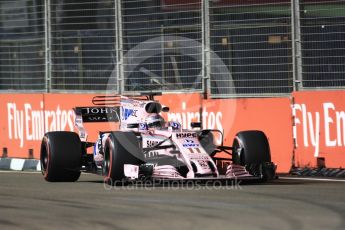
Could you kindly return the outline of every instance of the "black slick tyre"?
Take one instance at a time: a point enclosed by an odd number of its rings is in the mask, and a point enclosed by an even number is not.
[[[105,182],[109,184],[116,184],[117,182],[122,183],[125,178],[124,171],[124,164],[140,165],[140,164],[144,163],[144,157],[142,152],[139,147],[139,143],[136,135],[132,132],[125,132],[117,131],[109,134],[104,146],[104,150],[103,173]]]
[[[261,131],[253,130],[248,131],[243,131],[238,133],[235,138],[233,142],[233,160],[235,164],[243,165],[254,164],[259,164],[267,162],[271,162],[270,148],[268,140],[265,134]]]
[[[265,134],[261,131],[253,130],[248,131],[243,131],[238,133],[235,138],[233,142],[233,149],[232,158],[234,163],[240,165],[245,166],[248,172],[254,176],[261,177],[262,181],[266,181],[275,178],[276,167],[271,161],[270,146],[267,138]]]
[[[79,179],[81,172],[80,173],[81,161],[81,142],[79,137],[76,133],[72,132],[60,131],[55,132],[49,132],[45,134],[42,140],[40,153],[41,171],[44,177],[44,179],[50,182],[73,182]]]

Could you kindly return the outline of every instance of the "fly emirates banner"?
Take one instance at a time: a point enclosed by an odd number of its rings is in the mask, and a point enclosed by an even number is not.
[[[336,93],[328,92],[317,92],[309,94],[303,93],[296,93],[292,96],[296,99],[286,98],[215,99],[204,99],[198,94],[176,94],[164,95],[157,98],[164,105],[170,107],[170,111],[164,114],[165,119],[179,121],[186,128],[190,128],[190,121],[201,121],[204,129],[218,129],[224,132],[224,142],[230,146],[236,133],[242,130],[263,130],[269,139],[271,149],[272,161],[278,164],[278,171],[287,172],[291,167],[294,153],[295,164],[302,166],[306,165],[315,166],[317,157],[325,157],[326,167],[334,167],[345,166],[344,148],[345,142],[344,136],[345,106],[342,102],[345,98],[345,91]],[[92,106],[92,98],[96,95],[90,94],[0,94],[1,113],[0,126],[0,157],[5,147],[9,157],[18,157],[27,158],[29,149],[33,150],[34,158],[39,158],[40,142],[45,132],[61,130],[70,131],[76,131],[74,124],[75,115],[72,108],[79,106]],[[117,124],[111,123],[89,123],[84,125],[88,133],[88,141],[95,141],[98,130],[117,130]],[[220,136],[216,136],[215,140],[219,145],[222,140]],[[294,152],[294,139],[296,143]]]

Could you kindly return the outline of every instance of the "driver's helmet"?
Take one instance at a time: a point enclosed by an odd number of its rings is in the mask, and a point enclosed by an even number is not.
[[[145,119],[147,120],[145,120],[148,127],[149,128],[161,128],[165,127],[165,121],[163,117],[158,114],[154,114],[156,115],[150,115],[150,116]]]

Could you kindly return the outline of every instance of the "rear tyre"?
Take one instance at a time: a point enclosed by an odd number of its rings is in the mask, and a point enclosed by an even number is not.
[[[233,142],[233,151],[232,158],[234,163],[239,165],[246,166],[246,168],[251,174],[256,176],[260,176],[264,179],[269,179],[274,176],[275,172],[275,167],[271,161],[271,157],[269,143],[267,137],[262,131],[252,130],[250,131],[243,131],[238,133],[235,138]]]
[[[142,152],[139,147],[139,143],[137,138],[135,134],[131,132],[125,132],[117,131],[111,133],[106,140],[104,148],[103,174],[106,183],[114,185],[118,183],[122,183],[125,178],[124,171],[124,164],[140,165],[140,164],[144,163],[144,156]]]
[[[79,137],[76,133],[72,132],[60,131],[55,132],[49,132],[44,135],[41,145],[40,156],[41,167],[41,171],[45,179],[50,182],[73,182],[79,179],[81,172],[80,173],[81,161],[81,142]]]

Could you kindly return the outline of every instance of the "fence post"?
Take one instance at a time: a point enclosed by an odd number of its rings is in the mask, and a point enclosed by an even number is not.
[[[50,93],[51,89],[51,40],[50,42],[51,36],[51,13],[50,8],[51,10],[51,5],[50,0],[45,0],[44,3],[45,10],[44,14],[44,18],[45,38],[45,91]]]
[[[122,94],[124,91],[124,80],[123,55],[123,44],[122,17],[122,1],[120,0],[114,0],[115,8],[115,26],[116,46],[116,56],[117,64],[116,62],[117,82],[117,88],[118,94]]]
[[[210,21],[209,6],[210,8],[209,0],[202,1],[203,5],[202,6],[202,39],[203,39],[202,43],[203,61],[202,65],[203,65],[202,69],[203,85],[203,91],[206,98],[207,96],[210,91],[210,79],[211,69],[210,42]]]
[[[293,90],[295,91],[299,91],[302,87],[303,89],[302,68],[302,60],[301,39],[301,33],[300,12],[300,0],[291,0],[291,18],[292,46],[292,50],[293,72],[293,83],[294,81]]]

